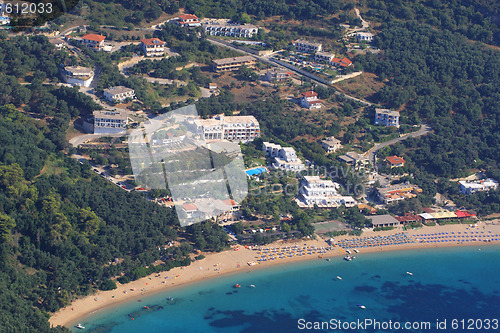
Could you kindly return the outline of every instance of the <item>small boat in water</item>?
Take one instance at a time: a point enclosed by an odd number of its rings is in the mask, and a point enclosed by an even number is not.
[[[349,261],[351,261],[356,258],[353,256],[348,255],[344,257],[344,260]]]
[[[172,299],[173,301],[173,297],[167,297],[167,300],[171,301]]]
[[[241,288],[241,286],[237,283],[233,286],[236,288]]]
[[[406,272],[407,275],[413,276],[413,273],[411,272]]]
[[[75,326],[75,327],[79,329],[85,329],[85,327],[81,324],[80,323]]]
[[[142,307],[147,310],[151,309],[147,306]]]
[[[338,281],[339,280],[341,280],[343,279],[339,276],[337,276]]]
[[[367,308],[363,305],[359,304],[356,306],[362,309],[366,309]]]
[[[330,261],[330,258],[327,258],[326,261]]]
[[[255,288],[255,285],[251,284],[250,287]]]

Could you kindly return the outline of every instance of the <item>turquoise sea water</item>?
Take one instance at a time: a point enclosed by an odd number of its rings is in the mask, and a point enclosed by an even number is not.
[[[97,332],[246,332],[394,332],[398,331],[419,332],[500,332],[500,326],[496,330],[495,319],[500,321],[500,246],[495,246],[429,249],[365,254],[356,254],[357,258],[349,263],[338,256],[330,260],[316,260],[257,270],[246,273],[224,277],[146,297],[140,302],[132,302],[97,314],[81,321],[86,331]],[[344,322],[364,323],[365,319],[377,321],[380,326],[350,326],[354,329],[337,329]],[[316,330],[299,329],[309,322],[328,322],[333,325]],[[430,323],[430,328],[407,330],[402,329],[406,322]],[[395,322],[401,323],[401,330],[394,329]],[[440,321],[441,329],[437,329],[436,320]],[[389,320],[393,323],[391,327],[385,326]],[[241,288],[234,288],[235,283],[241,284]],[[446,330],[442,323],[446,318]]]

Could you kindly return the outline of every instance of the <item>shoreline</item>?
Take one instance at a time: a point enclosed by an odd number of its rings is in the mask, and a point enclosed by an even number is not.
[[[100,311],[106,310],[130,302],[162,292],[175,289],[192,284],[200,283],[223,275],[225,276],[284,265],[314,259],[319,260],[346,255],[345,251],[338,246],[325,253],[299,256],[263,262],[254,266],[249,266],[246,262],[257,261],[257,250],[240,247],[238,251],[234,245],[230,250],[218,253],[207,254],[205,259],[195,261],[186,267],[177,267],[169,271],[154,274],[123,285],[117,283],[117,289],[108,291],[99,291],[95,294],[74,300],[71,304],[52,314],[49,320],[51,326],[61,325],[66,326],[73,324]],[[417,242],[398,245],[392,245],[368,247],[360,249],[360,253],[354,253],[354,255],[361,255],[365,253],[377,253],[381,252],[439,248],[443,247],[486,246],[500,243],[496,242],[470,241],[471,242],[425,243]],[[427,233],[462,232],[469,231],[469,225],[454,224],[452,225],[434,226],[404,231],[400,228],[388,231],[373,232],[373,231],[364,232],[362,237],[379,236],[389,236],[403,232],[408,235],[414,237]],[[326,241],[319,238],[314,240],[277,241],[262,248],[291,246],[330,247]],[[496,234],[500,234],[500,225],[492,225],[479,222],[477,227],[472,230],[485,231],[492,231]],[[335,238],[335,244],[340,240],[357,239],[361,238],[354,236],[340,236]]]

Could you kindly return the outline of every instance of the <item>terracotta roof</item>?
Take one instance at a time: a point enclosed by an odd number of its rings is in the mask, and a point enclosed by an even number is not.
[[[309,91],[302,93],[301,96],[308,97],[318,96],[318,94],[316,92],[312,91]]]
[[[179,15],[179,18],[182,20],[193,19],[197,19],[199,18],[195,15],[191,14],[185,14],[183,15]]]
[[[223,201],[226,205],[233,206],[237,206],[238,204],[238,203],[231,199],[227,200],[223,200]]]
[[[353,62],[346,57],[345,57],[340,61],[348,65],[351,65],[352,63]]]
[[[402,157],[394,156],[390,156],[386,157],[386,159],[391,165],[400,164],[404,164],[405,162],[405,161]]]
[[[104,41],[106,37],[101,35],[93,34],[87,34],[83,36],[82,35],[82,39],[86,40],[97,41],[95,42],[100,42]]]
[[[150,38],[148,39],[142,39],[141,42],[146,45],[148,46],[153,45],[163,45],[166,43],[157,38]]]
[[[189,211],[196,211],[197,209],[197,208],[194,204],[190,203],[191,204],[183,204],[182,206],[184,210]]]
[[[421,209],[426,213],[433,213],[436,211],[434,210],[433,209],[428,207],[425,207]]]

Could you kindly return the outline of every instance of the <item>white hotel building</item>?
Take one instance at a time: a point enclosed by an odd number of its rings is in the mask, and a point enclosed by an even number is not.
[[[298,52],[307,53],[314,53],[322,51],[322,45],[321,43],[311,42],[304,40],[299,39],[294,42],[294,46],[296,51]]]
[[[263,151],[265,151],[267,156],[274,158],[272,165],[275,169],[281,169],[287,171],[297,172],[305,170],[305,166],[302,162],[298,157],[293,147],[281,147],[280,145],[267,142],[264,142],[262,148]]]
[[[234,37],[251,38],[258,32],[258,27],[250,24],[246,24],[230,23],[229,20],[221,19],[207,19],[202,21],[202,25],[207,35],[220,36]]]
[[[207,140],[224,140],[239,142],[248,142],[260,137],[260,127],[258,122],[254,116],[229,116],[219,115],[211,119],[198,119],[194,121],[198,133],[202,135]]]
[[[299,194],[299,199],[304,207],[312,207],[316,205],[319,207],[337,207],[341,205],[348,207],[354,206],[356,202],[352,197],[339,195],[340,184],[334,182],[330,180],[324,180],[317,176],[304,176],[300,183]]]

